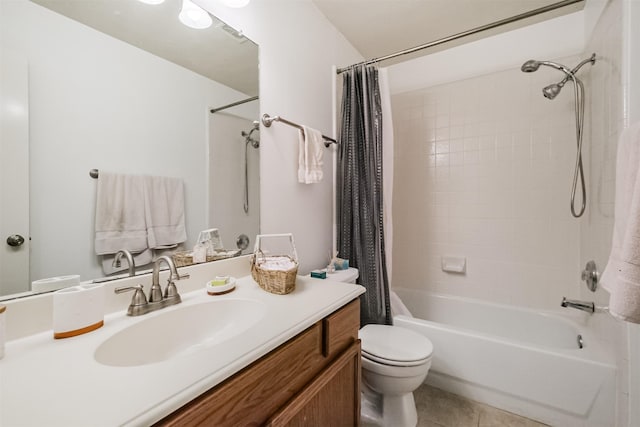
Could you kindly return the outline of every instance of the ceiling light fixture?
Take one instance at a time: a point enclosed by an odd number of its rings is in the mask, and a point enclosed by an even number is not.
[[[180,21],[187,26],[196,29],[202,29],[210,27],[212,24],[212,18],[206,11],[199,7],[189,0],[183,0],[183,4],[179,16]]]
[[[250,0],[222,0],[222,3],[226,6],[234,8],[239,8],[244,7],[249,4]]]
[[[151,5],[155,5],[160,4],[164,2],[164,0],[137,0],[143,3],[149,4]]]

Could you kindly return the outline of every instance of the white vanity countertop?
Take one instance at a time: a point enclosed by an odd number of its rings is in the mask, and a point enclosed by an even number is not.
[[[0,426],[88,426],[149,425],[159,420],[277,347],[364,292],[360,286],[298,276],[295,290],[287,295],[274,295],[261,290],[249,275],[238,280],[236,290],[224,295],[208,296],[204,288],[182,294],[182,304],[137,317],[128,317],[125,310],[106,315],[104,327],[77,337],[55,340],[51,330],[11,341],[6,344],[5,357],[0,362]],[[140,366],[116,367],[100,364],[94,358],[94,353],[100,344],[117,332],[145,319],[213,299],[220,301],[227,299],[250,299],[262,301],[266,307],[266,315],[255,326],[219,345],[184,354],[161,362]]]

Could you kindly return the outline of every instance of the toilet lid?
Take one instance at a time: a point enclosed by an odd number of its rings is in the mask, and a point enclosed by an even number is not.
[[[408,363],[412,364],[425,361],[430,358],[433,351],[433,345],[426,337],[408,329],[395,326],[369,324],[360,329],[359,334],[361,341],[363,356],[383,363],[396,364],[404,364]]]
[[[352,267],[350,267],[344,270],[337,270],[331,273],[327,273],[327,279],[334,281],[348,283],[354,283],[359,276],[359,270]]]

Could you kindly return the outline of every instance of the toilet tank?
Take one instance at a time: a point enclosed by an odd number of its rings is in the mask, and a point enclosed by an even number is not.
[[[329,280],[347,283],[356,283],[356,281],[359,276],[359,272],[357,268],[349,267],[348,269],[342,270],[337,270],[332,273],[327,273],[326,279]]]

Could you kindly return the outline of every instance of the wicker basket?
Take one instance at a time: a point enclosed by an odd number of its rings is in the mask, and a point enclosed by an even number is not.
[[[180,251],[172,255],[173,260],[177,268],[178,267],[182,267],[192,265],[194,264],[193,259],[193,251]],[[226,250],[216,250],[215,255],[206,255],[206,262],[208,262],[220,260],[235,257],[239,255],[241,251],[239,250],[228,251]]]
[[[254,252],[251,258],[251,273],[253,278],[263,290],[272,293],[281,295],[291,293],[295,288],[298,266],[298,259],[292,234],[274,234],[270,235],[257,235]],[[291,254],[283,255],[265,255],[262,246],[263,240],[271,238],[288,238],[291,246]],[[263,267],[270,261],[285,261],[293,263],[294,267],[287,269],[273,269]]]

